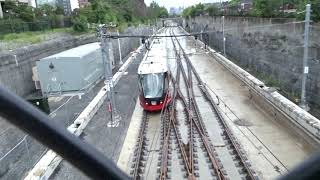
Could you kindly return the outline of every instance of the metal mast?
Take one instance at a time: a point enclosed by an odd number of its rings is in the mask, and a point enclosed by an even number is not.
[[[302,82],[301,96],[301,100],[300,107],[307,111],[309,110],[309,108],[306,99],[306,86],[307,76],[309,71],[308,62],[309,39],[310,23],[310,19],[311,5],[307,3],[306,8],[305,24],[304,41],[304,48],[303,63]]]
[[[113,58],[112,45],[110,38],[105,38],[104,35],[106,35],[108,26],[106,25],[105,25],[100,28],[101,42],[101,47],[102,57],[105,75],[105,82],[107,93],[107,106],[109,113],[110,111],[111,120],[112,121],[108,122],[108,127],[119,127],[120,117],[117,111],[114,95],[114,87],[112,79],[113,78],[112,69],[112,62]]]

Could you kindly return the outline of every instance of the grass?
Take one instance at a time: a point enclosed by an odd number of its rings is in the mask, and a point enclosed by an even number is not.
[[[47,39],[48,36],[55,34],[61,33],[78,34],[73,32],[72,28],[59,28],[57,29],[48,30],[42,31],[33,31],[18,33],[9,33],[11,34],[0,35],[0,40],[4,42],[13,43],[20,43],[25,44],[23,43],[34,44],[39,43]]]
[[[5,50],[10,50],[18,48],[24,46],[36,44],[49,40],[54,39],[60,36],[65,33],[66,34],[77,36],[83,34],[92,33],[91,31],[82,33],[76,32],[71,28],[56,28],[58,29],[54,29],[42,31],[31,31],[19,33],[12,33],[8,34],[0,35],[0,51]]]
[[[262,80],[267,86],[271,87],[275,87],[280,88],[280,89],[279,93],[286,97],[288,99],[297,104],[300,102],[300,96],[301,96],[300,92],[298,92],[293,90],[289,91],[288,89],[282,89],[284,88],[279,80],[270,75],[260,72],[255,72],[255,76],[256,75],[258,79]]]
[[[267,86],[272,87],[277,87],[281,88],[281,82],[273,76],[262,72],[254,71],[255,72],[250,71],[252,74],[260,80],[264,82]]]

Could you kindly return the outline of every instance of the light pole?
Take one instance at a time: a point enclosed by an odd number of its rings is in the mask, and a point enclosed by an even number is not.
[[[306,85],[307,77],[309,70],[308,63],[309,37],[310,19],[311,5],[307,3],[306,8],[305,24],[304,41],[304,48],[303,61],[302,80],[301,99],[300,107],[307,111],[309,110],[309,108],[306,99]]]

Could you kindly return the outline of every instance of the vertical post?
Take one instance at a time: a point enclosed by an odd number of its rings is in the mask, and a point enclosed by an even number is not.
[[[104,67],[105,81],[107,92],[108,97],[107,100],[107,106],[109,113],[110,111],[111,121],[107,123],[108,127],[118,127],[120,121],[120,117],[117,112],[114,96],[114,87],[112,79],[113,78],[112,69],[112,60],[111,58],[113,57],[110,51],[112,50],[111,47],[111,42],[109,38],[104,37],[107,33],[107,26],[105,25],[100,29],[101,39],[101,48],[103,64]]]
[[[223,39],[223,52],[225,57],[226,57],[226,53],[225,40],[226,42],[225,33],[225,16],[222,16],[222,25]]]
[[[118,44],[119,54],[119,60],[120,58],[119,64],[122,65],[123,63],[122,58],[121,45],[120,38],[116,39],[118,40]],[[119,37],[119,30],[117,30],[117,34]]]
[[[0,1],[0,19],[3,18],[3,11],[2,6]]]
[[[11,33],[15,33],[13,29],[11,18],[11,11],[8,11],[7,9],[7,13],[9,13],[9,20]]]
[[[307,105],[306,98],[306,84],[308,72],[309,71],[308,62],[309,39],[310,17],[311,5],[307,3],[306,8],[305,24],[304,41],[304,46],[303,63],[302,82],[301,96],[301,100],[300,107],[307,111],[309,110],[308,103]]]

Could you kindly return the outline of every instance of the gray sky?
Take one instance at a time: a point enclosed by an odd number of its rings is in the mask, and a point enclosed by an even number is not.
[[[196,4],[201,3],[199,2],[203,3],[220,2],[220,0],[154,0],[154,1],[158,3],[161,6],[165,6],[169,11],[170,7],[187,7]],[[148,0],[144,0],[147,6],[151,5],[150,4],[153,0]],[[225,1],[227,0],[223,0]]]

